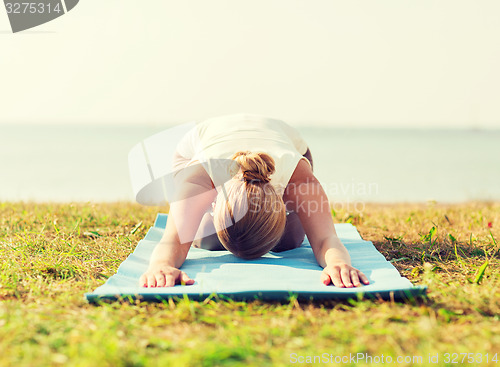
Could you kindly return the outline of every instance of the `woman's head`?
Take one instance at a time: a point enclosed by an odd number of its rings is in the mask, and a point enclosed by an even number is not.
[[[270,176],[275,170],[274,160],[266,153],[238,152],[232,157],[238,164],[239,170],[218,194],[214,210],[214,224],[219,239],[225,248],[240,257],[247,259],[257,258],[265,254],[275,246],[282,236],[285,227],[286,217],[285,206],[281,197],[270,183]]]

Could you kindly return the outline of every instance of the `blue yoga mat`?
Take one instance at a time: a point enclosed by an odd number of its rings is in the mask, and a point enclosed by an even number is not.
[[[322,269],[317,263],[307,239],[299,248],[279,253],[271,252],[256,260],[243,260],[226,251],[210,251],[191,247],[182,269],[196,282],[192,285],[157,288],[143,288],[138,285],[139,278],[146,271],[152,251],[161,238],[166,224],[167,214],[158,214],[154,226],[150,228],[144,239],[139,242],[135,250],[120,266],[117,272],[93,292],[84,295],[91,304],[100,300],[117,300],[124,297],[149,301],[159,301],[174,297],[187,297],[191,299],[200,300],[215,294],[238,300],[250,300],[258,298],[264,300],[287,300],[292,295],[296,295],[298,299],[319,300],[371,297],[387,299],[405,299],[424,295],[427,289],[423,286],[413,286],[409,280],[401,276],[395,267],[378,252],[371,242],[363,240],[354,226],[350,224],[334,224],[339,237],[349,251],[353,266],[362,271],[371,280],[369,285],[356,288],[338,288],[332,285],[326,286],[319,281]]]

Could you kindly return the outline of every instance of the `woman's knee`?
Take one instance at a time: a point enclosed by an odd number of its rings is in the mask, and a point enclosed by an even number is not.
[[[214,251],[221,250],[225,250],[217,235],[213,221],[213,216],[207,212],[202,218],[197,235],[197,239],[193,242],[192,246],[198,248]]]
[[[278,243],[271,251],[278,252],[289,250],[300,247],[305,237],[305,232],[299,218],[298,214],[294,212],[287,213],[287,218],[284,233],[281,239]]]

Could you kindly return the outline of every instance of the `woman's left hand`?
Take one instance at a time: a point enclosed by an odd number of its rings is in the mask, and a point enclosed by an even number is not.
[[[326,266],[323,270],[321,274],[321,280],[323,284],[327,285],[331,283],[337,287],[342,288],[360,287],[363,283],[365,285],[369,284],[369,281],[365,274],[350,265],[346,263],[338,263]]]

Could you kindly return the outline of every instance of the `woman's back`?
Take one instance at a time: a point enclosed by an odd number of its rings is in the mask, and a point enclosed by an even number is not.
[[[219,159],[229,159],[238,151],[257,151],[269,154],[274,160],[276,164],[276,171],[271,177],[271,183],[281,194],[289,181],[298,163],[302,159],[307,150],[307,145],[298,132],[283,121],[250,114],[237,114],[208,119],[200,123],[182,139],[177,148],[177,152],[183,157],[187,159],[186,165],[195,162],[206,162]],[[216,172],[209,172],[213,179]]]

